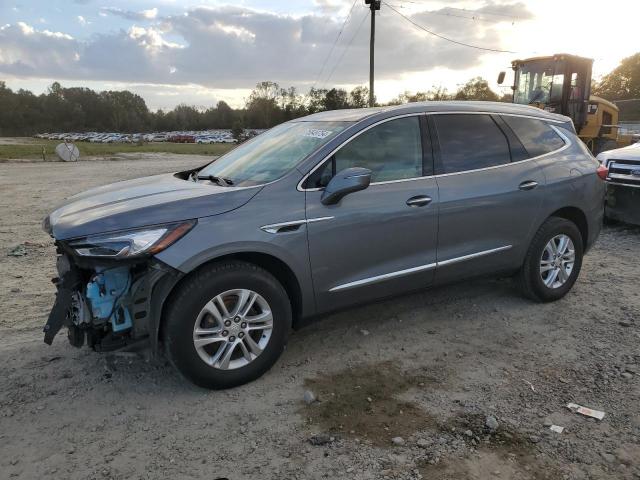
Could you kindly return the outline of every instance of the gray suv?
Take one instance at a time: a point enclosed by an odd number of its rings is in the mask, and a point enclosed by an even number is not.
[[[72,197],[45,218],[44,227],[55,239],[59,255],[56,300],[44,330],[47,344],[66,325],[70,344],[104,351],[146,341],[156,353],[162,348],[178,370],[196,384],[210,388],[225,388],[251,381],[270,369],[283,350],[291,328],[304,318],[414,290],[484,274],[515,273],[524,293],[536,301],[554,301],[564,296],[577,280],[583,257],[600,232],[606,174],[576,135],[570,119],[527,106],[478,102],[426,102],[393,107],[323,112],[281,124],[200,169],[113,183]]]

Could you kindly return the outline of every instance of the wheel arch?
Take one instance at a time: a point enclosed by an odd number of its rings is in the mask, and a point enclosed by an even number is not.
[[[557,217],[565,219],[574,223],[580,232],[583,243],[583,248],[587,248],[589,237],[589,227],[587,217],[585,214],[580,208],[572,206],[567,206],[559,209],[553,212],[548,218],[553,217]]]
[[[281,283],[287,294],[291,303],[294,327],[303,318],[303,306],[304,302],[301,283],[289,265],[281,259],[271,254],[257,251],[242,251],[234,253],[227,253],[207,260],[183,276],[174,284],[162,303],[158,317],[158,324],[154,336],[156,345],[162,338],[166,312],[171,299],[185,281],[198,273],[213,264],[231,260],[241,261],[257,265],[270,273]]]

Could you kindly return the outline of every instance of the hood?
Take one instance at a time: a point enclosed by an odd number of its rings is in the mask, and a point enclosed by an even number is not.
[[[260,191],[259,187],[242,188],[226,187],[183,180],[172,174],[164,174],[115,183],[86,191],[68,198],[65,202],[57,207],[45,220],[46,229],[57,239],[61,240],[113,231],[192,219],[221,214],[240,207],[246,203]]]
[[[610,150],[600,153],[597,157],[598,160],[604,163],[609,159],[626,160],[631,160],[640,161],[640,143],[635,143],[622,148]]]

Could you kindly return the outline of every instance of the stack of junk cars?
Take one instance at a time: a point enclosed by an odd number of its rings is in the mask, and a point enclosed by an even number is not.
[[[220,129],[212,129],[214,130],[196,131],[178,131],[146,133],[91,132],[44,133],[37,134],[33,137],[43,139],[75,142],[106,143],[124,143],[157,142],[196,143],[204,144],[223,143],[236,143],[236,139],[234,139],[230,130]],[[243,137],[250,138],[257,135],[264,130],[249,129],[244,131]]]

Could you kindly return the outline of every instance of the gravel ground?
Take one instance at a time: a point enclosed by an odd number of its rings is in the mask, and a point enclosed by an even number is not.
[[[640,479],[640,291],[638,287],[640,230],[618,226],[606,228],[584,264],[582,274],[571,294],[557,303],[540,305],[521,298],[509,279],[477,280],[431,290],[328,316],[294,333],[283,357],[270,372],[253,384],[216,393],[195,388],[177,375],[164,360],[151,360],[143,354],[100,354],[71,347],[62,333],[50,348],[42,343],[41,329],[54,299],[54,247],[40,228],[42,216],[64,197],[90,187],[124,179],[204,164],[202,157],[165,157],[135,160],[82,162],[71,164],[0,163],[0,364],[0,478],[121,479],[273,479],[351,478],[356,479]],[[607,412],[601,421],[574,414],[564,406],[570,401]],[[26,256],[7,256],[18,245]],[[566,427],[562,434],[550,431],[550,424]],[[305,403],[305,391],[312,392],[317,401]]]

